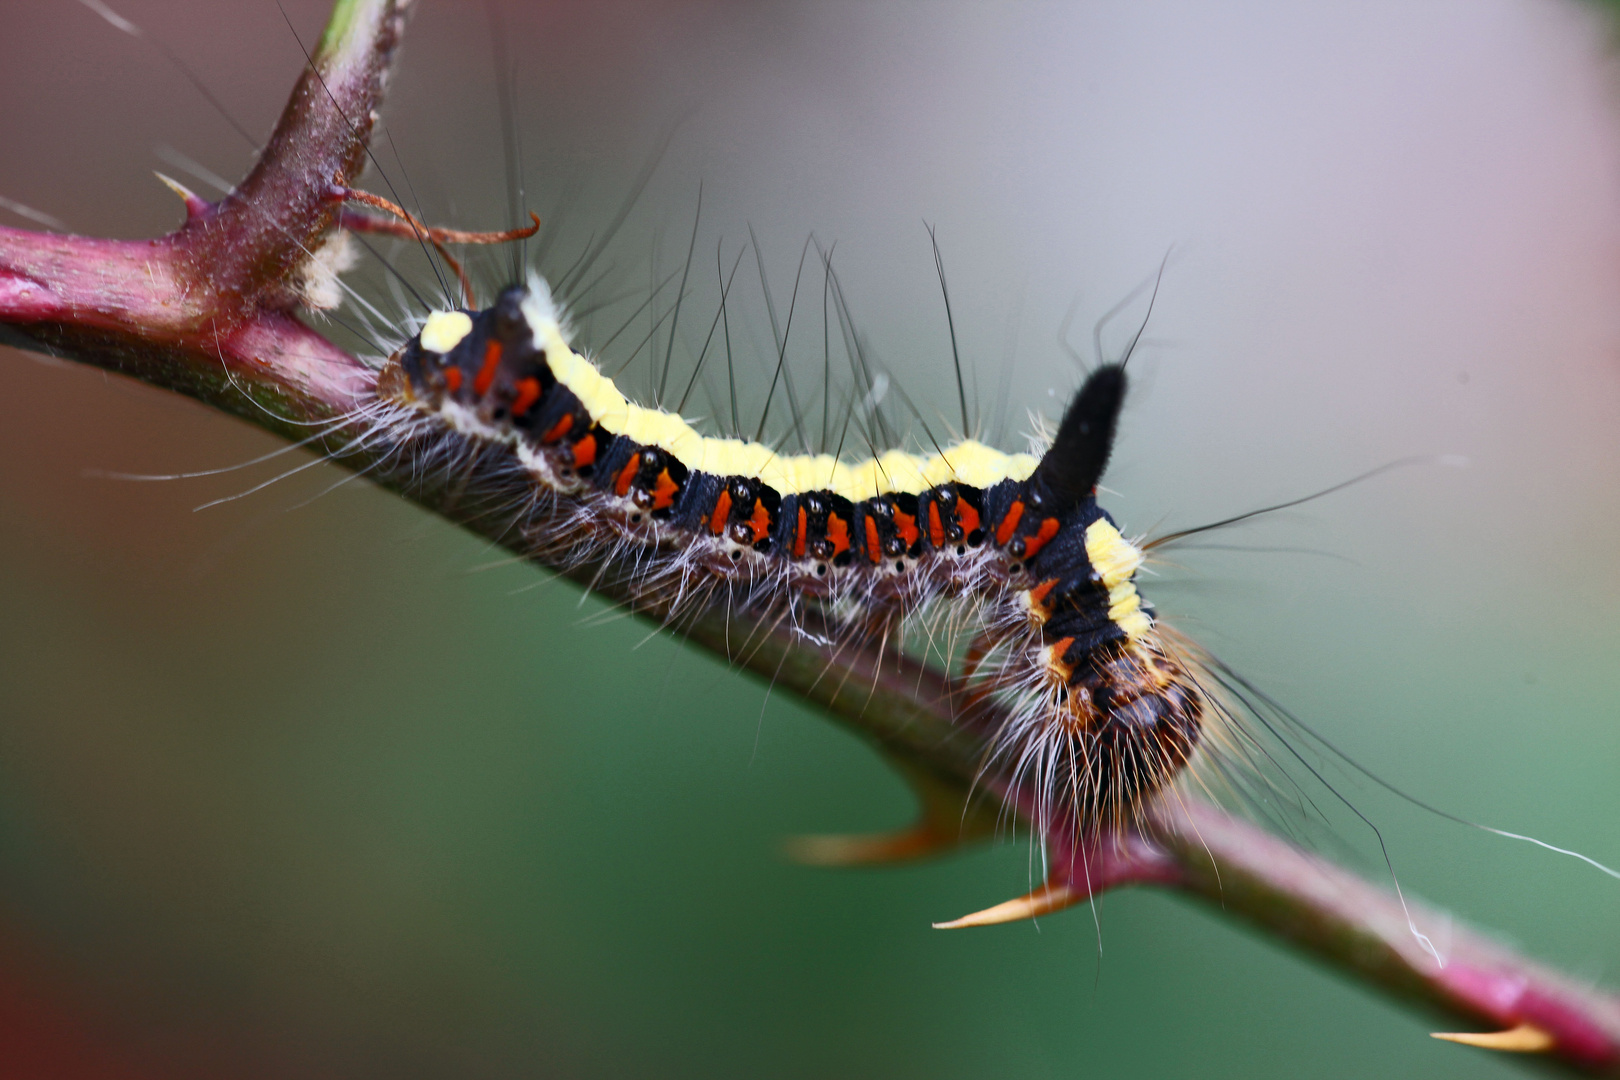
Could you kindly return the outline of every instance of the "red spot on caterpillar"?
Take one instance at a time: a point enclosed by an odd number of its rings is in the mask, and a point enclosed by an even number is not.
[[[874,563],[881,562],[883,555],[879,533],[875,521],[871,516],[866,516],[865,521],[865,529],[867,550],[870,560]]]
[[[1028,591],[1028,600],[1030,607],[1034,608],[1043,606],[1046,598],[1055,586],[1059,583],[1059,579],[1053,578],[1045,581]]]
[[[447,390],[452,393],[459,391],[462,383],[463,376],[459,367],[451,366],[443,372],[445,382]]]
[[[795,558],[803,558],[806,550],[807,514],[805,507],[800,505],[797,512],[797,527],[796,536],[793,548],[793,554]]]
[[[977,509],[972,506],[963,498],[958,498],[956,514],[958,520],[964,531],[964,535],[967,536],[980,529],[981,519]]]
[[[849,524],[835,513],[829,513],[826,537],[833,546],[833,554],[835,558],[844,552],[850,549]]]
[[[709,522],[711,532],[715,535],[719,535],[723,532],[728,521],[732,505],[731,495],[728,490],[722,490],[717,500]]]
[[[1043,520],[1037,533],[1025,541],[1024,559],[1033,559],[1037,554],[1059,531],[1060,521],[1055,518],[1048,518]]]
[[[680,489],[678,484],[671,477],[667,468],[661,471],[655,482],[653,493],[654,499],[653,506],[655,510],[668,508],[673,502]]]
[[[756,500],[754,511],[750,519],[749,524],[753,533],[753,542],[757,543],[769,536],[770,524],[770,514],[762,500]]]
[[[931,500],[929,504],[929,537],[931,545],[936,548],[943,548],[945,540],[945,532],[937,501]]]
[[[1020,522],[1025,509],[1023,501],[1019,500],[1013,502],[1007,513],[1001,521],[997,528],[995,538],[998,545],[1004,546],[1010,541]]]
[[[1074,641],[1074,637],[1065,637],[1054,643],[1050,648],[1049,655],[1054,666],[1061,665],[1065,668],[1070,667],[1065,662],[1066,654]],[[1067,678],[1067,671],[1064,676]]]
[[[628,494],[640,466],[641,454],[634,454],[616,476],[614,490],[619,497],[623,497]]]
[[[574,414],[570,413],[564,416],[542,435],[541,441],[548,444],[557,442],[572,429],[574,421]]]
[[[474,393],[480,397],[486,394],[492,383],[501,358],[503,349],[500,342],[491,339],[486,345],[484,358],[482,366],[474,382]]]
[[[920,537],[920,531],[917,526],[915,517],[904,513],[897,509],[894,516],[897,530],[908,550],[915,544]]]
[[[596,461],[597,445],[595,434],[588,433],[574,445],[572,449],[575,468],[581,468],[591,465]],[[572,417],[565,418],[571,423]]]
[[[512,416],[521,417],[532,407],[539,398],[541,393],[541,388],[538,378],[528,377],[518,382],[518,393],[511,408]]]

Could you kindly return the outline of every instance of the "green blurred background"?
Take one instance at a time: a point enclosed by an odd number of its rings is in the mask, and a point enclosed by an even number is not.
[[[245,462],[278,446],[243,423],[101,372],[2,352],[0,356],[0,1074],[79,1076],[1509,1076],[1522,1064],[1430,1041],[1417,1018],[1191,903],[1141,889],[1107,897],[1089,914],[955,935],[928,926],[1027,888],[1029,849],[1009,843],[922,867],[841,873],[799,868],[777,855],[786,834],[899,825],[910,797],[868,750],[806,709],[529,569],[410,506],[323,465],[198,513],[308,459],[296,454],[224,476],[141,484],[95,474],[192,472]],[[615,253],[615,282],[638,289],[683,256],[701,178],[700,267],[755,227],[781,298],[806,234],[836,242],[843,283],[874,347],[928,410],[952,409],[948,344],[922,218],[937,224],[978,403],[1009,449],[1031,411],[1053,416],[1081,375],[1056,338],[1076,302],[1074,342],[1089,356],[1091,325],[1173,251],[1109,480],[1111,509],[1134,532],[1195,524],[1308,491],[1407,453],[1465,454],[1468,468],[1410,468],[1183,553],[1144,587],[1164,612],[1391,779],[1449,809],[1619,860],[1620,647],[1620,118],[1606,26],[1581,6],[1462,1],[1427,5],[507,4],[529,200],[577,242],[601,227],[661,139],[671,142]],[[92,235],[152,236],[177,224],[180,206],[149,175],[183,157],[232,179],[249,165],[248,148],[162,56],[75,3],[0,4],[0,193]],[[1613,985],[1620,938],[1615,883],[1568,861],[1443,824],[1346,780],[1347,790],[1385,829],[1404,886],[1576,973]],[[483,229],[504,218],[495,54],[480,5],[420,0],[388,103],[385,164],[403,168],[432,219]],[[116,7],[189,65],[251,133],[268,132],[303,59],[276,5],[122,2]],[[285,3],[306,43],[319,35],[324,3]],[[1363,836],[1327,845],[1376,875]]]

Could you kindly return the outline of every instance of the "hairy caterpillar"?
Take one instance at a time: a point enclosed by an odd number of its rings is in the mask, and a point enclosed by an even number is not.
[[[1506,482],[1493,486],[1489,507],[1493,516],[1500,491],[1514,491],[1523,520],[1534,522],[1535,548],[1514,559],[1500,550],[1520,554],[1519,548],[1488,546],[1495,535],[1489,516],[1478,511],[1480,539],[1471,527],[1463,536],[1448,531],[1447,522],[1465,516],[1454,493],[1425,491],[1421,511],[1403,506],[1396,492],[1381,491],[1378,498],[1334,506],[1315,519],[1328,523],[1325,531],[1306,532],[1309,543],[1359,559],[1366,569],[1359,575],[1331,567],[1321,573],[1319,563],[1301,563],[1286,554],[1245,564],[1222,562],[1220,555],[1198,567],[1204,579],[1258,587],[1224,610],[1207,602],[1188,604],[1186,597],[1168,591],[1175,582],[1157,582],[1152,594],[1185,615],[1189,607],[1217,627],[1230,627],[1251,652],[1246,664],[1255,667],[1253,656],[1265,664],[1265,674],[1304,684],[1312,715],[1325,715],[1364,735],[1380,755],[1400,756],[1410,762],[1415,775],[1438,784],[1467,783],[1491,804],[1508,803],[1522,790],[1535,793],[1536,809],[1580,815],[1572,826],[1603,819],[1594,802],[1610,779],[1581,769],[1589,757],[1592,771],[1606,764],[1603,746],[1593,740],[1610,728],[1578,688],[1588,685],[1600,667],[1587,661],[1579,642],[1601,640],[1581,618],[1596,618],[1602,606],[1589,604],[1593,586],[1590,570],[1599,560],[1574,558],[1580,552],[1572,538],[1591,524],[1568,516],[1561,508],[1593,504],[1593,499],[1554,499],[1558,461],[1579,459],[1580,440],[1572,438],[1568,455],[1548,453],[1548,445],[1538,442],[1526,449],[1515,439],[1526,427],[1545,433],[1532,408],[1503,409],[1516,422],[1509,431],[1486,425],[1477,437],[1483,442],[1495,440],[1522,457],[1528,476],[1508,475]],[[1350,314],[1309,325],[1308,342],[1271,331],[1288,327],[1296,298],[1275,275],[1244,284],[1259,312],[1233,304],[1266,332],[1241,338],[1241,352],[1223,337],[1224,324],[1214,320],[1198,321],[1197,347],[1177,355],[1172,377],[1162,377],[1156,394],[1136,396],[1152,419],[1130,434],[1126,464],[1147,460],[1151,484],[1125,473],[1115,484],[1133,498],[1109,505],[1128,508],[1134,523],[1154,522],[1166,505],[1185,515],[1245,506],[1248,499],[1335,476],[1343,461],[1322,459],[1343,438],[1354,449],[1344,459],[1353,464],[1368,457],[1402,452],[1410,447],[1397,432],[1425,429],[1437,431],[1432,445],[1458,445],[1454,426],[1460,421],[1457,401],[1450,397],[1455,371],[1446,365],[1466,366],[1474,380],[1468,392],[1478,396],[1502,386],[1506,364],[1469,333],[1468,321],[1435,300],[1435,294],[1397,276],[1399,297],[1390,295],[1357,276],[1337,299]],[[942,1073],[971,1067],[944,1058],[959,1054],[983,1070],[1021,1071],[1020,1047],[1011,1045],[1016,1037],[1029,1041],[1031,1032],[1051,1060],[1085,1060],[1090,1068],[1106,1060],[1111,1048],[1121,1055],[1121,1070],[1170,1072],[1209,1067],[1210,1060],[1253,1055],[1243,1060],[1249,1072],[1263,1072],[1289,1053],[1285,1039],[1300,1038],[1302,1056],[1321,1052],[1319,1030],[1328,1023],[1345,1025],[1345,1012],[1357,1006],[1303,971],[1280,995],[1272,980],[1259,991],[1249,990],[1258,980],[1244,966],[1252,960],[1237,951],[1223,951],[1224,933],[1171,906],[1161,906],[1151,897],[1129,898],[1104,913],[1115,963],[1105,969],[1106,993],[1088,1015],[1076,1020],[1076,983],[1089,982],[1089,972],[1075,979],[1072,951],[1064,948],[1072,932],[1089,948],[1089,927],[1051,923],[1043,939],[1025,948],[1022,940],[1008,934],[995,942],[1004,966],[1015,968],[1021,1014],[1014,1023],[986,1008],[962,1006],[962,987],[985,977],[985,967],[969,969],[956,954],[933,947],[933,956],[904,953],[894,942],[900,935],[885,923],[883,933],[862,930],[882,921],[884,905],[870,903],[871,884],[838,886],[854,894],[839,905],[840,935],[859,943],[863,954],[856,962],[830,967],[829,981],[842,992],[866,979],[868,971],[880,965],[905,972],[909,996],[914,995],[918,1013],[926,1011],[932,1022],[909,1031],[884,1031],[884,1044],[892,1042],[919,1071],[937,1060]],[[479,561],[481,557],[460,547],[449,552],[430,545],[417,566],[396,573],[386,588],[352,604],[368,612],[381,609],[393,616],[405,608],[401,595],[413,581],[429,583],[420,590],[438,601],[439,608],[422,613],[410,610],[409,636],[378,628],[374,634],[391,652],[414,655],[420,641],[437,677],[408,685],[434,723],[458,731],[468,728],[474,741],[480,723],[462,718],[500,714],[503,694],[522,684],[526,689],[570,679],[594,692],[619,669],[594,669],[581,680],[572,655],[559,648],[545,657],[532,636],[522,636],[506,622],[478,613],[519,643],[504,644],[495,629],[476,639],[477,624],[432,588],[431,577],[449,565]],[[629,1023],[615,1023],[615,1031],[665,1032],[655,1024],[667,1014],[687,1037],[705,1030],[686,998],[732,1003],[747,995],[794,1017],[794,1027],[812,1024],[836,1030],[839,1023],[854,1021],[854,1012],[866,1003],[857,996],[849,1006],[847,992],[794,995],[803,963],[782,964],[791,976],[759,964],[739,973],[738,965],[723,968],[728,979],[745,988],[732,998],[704,998],[701,966],[671,947],[664,896],[648,899],[640,908],[590,900],[600,908],[599,940],[631,940],[638,952],[655,962],[681,964],[680,992],[646,1003],[634,998],[626,1008],[613,1011]],[[502,819],[520,822],[530,831],[524,842],[509,840],[497,859],[503,868],[531,857],[539,845],[533,838],[556,831],[590,835],[599,847],[630,852],[633,858],[642,850],[635,847],[639,827],[601,826],[607,805],[645,819],[661,804],[675,806],[692,791],[674,785],[721,787],[734,778],[717,776],[686,758],[671,760],[637,803],[612,774],[592,773],[589,811],[570,817],[560,812],[544,822],[544,830],[522,816],[524,799],[515,797],[475,828],[456,815],[463,805],[453,801],[450,817],[455,844],[475,850],[485,836],[500,834]],[[96,385],[85,386],[61,415],[79,417],[81,423],[53,425],[94,446],[88,465],[133,468],[191,468],[223,461],[238,461],[258,453],[260,446],[231,444],[214,451],[198,443],[229,424],[175,425],[195,441],[176,447],[167,456],[144,457],[149,439],[160,437],[149,432],[169,427],[167,415],[157,414],[140,432],[128,432],[122,442],[114,425],[120,416],[154,417],[152,402],[145,400],[134,405]],[[756,840],[746,828],[706,831],[698,843],[681,844],[660,833],[658,839],[679,854],[656,867],[661,885],[674,882],[676,908],[687,888],[695,898],[708,899],[713,866],[706,860],[709,852],[729,844],[744,849],[747,873],[736,875],[752,906],[779,905],[786,918],[804,918],[825,887],[807,879],[783,875],[759,857],[759,848],[769,840]],[[328,645],[344,666],[344,683],[312,681],[298,683],[297,701],[285,708],[287,720],[302,721],[312,715],[320,727],[341,730],[342,715],[331,715],[322,704],[341,695],[350,684],[361,690],[352,706],[358,716],[362,709],[378,709],[388,718],[374,728],[377,742],[393,742],[403,727],[409,741],[415,703],[388,698],[386,679],[367,678],[368,670],[394,672],[368,653],[350,653],[341,641]],[[1526,932],[1572,952],[1591,948],[1591,932],[1581,933],[1581,910],[1574,896],[1529,885],[1533,875],[1506,874],[1488,890],[1469,887],[1467,902],[1495,913],[1497,919],[1525,927]],[[1547,628],[1536,619],[1525,619],[1523,641],[1514,641],[1512,650],[1477,647],[1478,665],[1472,663],[1479,627],[1501,627],[1504,638],[1511,621],[1524,615],[1523,596],[1517,586],[1497,589],[1493,573],[1509,567],[1516,582],[1518,569],[1538,567],[1538,595],[1550,596],[1549,604],[1577,620],[1573,635],[1567,623],[1555,635],[1558,655],[1537,650],[1536,638]],[[1412,228],[1367,231],[1374,244],[1412,253],[1425,281],[1454,283],[1457,293],[1479,287],[1458,262],[1435,258],[1434,240],[1451,241],[1458,251],[1478,251],[1438,226],[1433,233]],[[1366,211],[1344,188],[1313,187],[1313,173],[1292,167],[1310,159],[1308,154],[1290,154],[1283,178],[1270,178],[1275,187],[1317,191],[1344,199],[1346,206],[1319,207],[1308,221],[1347,219],[1362,223]],[[599,888],[604,902],[615,887],[621,895],[641,883],[614,876],[596,850],[569,863],[555,854],[555,847],[540,848],[569,877],[570,888]],[[1403,1024],[1371,1013],[1358,1028],[1357,1049],[1337,1047],[1335,1053],[1377,1056],[1382,1068],[1397,1048],[1409,1045]],[[633,736],[661,750],[653,724],[635,722],[634,715],[608,732],[590,706],[566,702],[568,730],[586,729],[603,741]],[[744,1032],[741,1025],[697,1047],[706,1063],[740,1057],[751,1050],[751,1039],[793,1037],[760,1013],[759,1031]],[[499,750],[479,761],[479,772],[496,772],[507,755],[521,767],[525,782],[538,785],[555,752],[528,753],[521,737],[501,740]],[[269,543],[248,549],[255,557],[225,563],[226,577],[244,579],[255,573],[290,595],[304,583],[263,570],[269,564]],[[1271,251],[1250,263],[1285,268],[1325,294],[1344,282],[1317,278],[1320,265]],[[1095,245],[1068,243],[1076,267],[1134,266],[1143,253],[1100,250]],[[34,462],[26,472],[41,474],[71,449],[17,438],[13,460]],[[381,783],[371,770],[358,769],[332,785],[357,806],[370,806]],[[1543,324],[1532,348],[1522,348],[1520,356],[1548,357],[1549,364],[1578,355],[1562,334]],[[1121,190],[1088,190],[1073,195],[1087,212],[1130,217],[1130,206],[1120,200]],[[723,954],[733,940],[751,943],[756,930],[744,919],[732,919],[722,932],[702,940],[705,959]],[[252,680],[251,666],[229,667],[223,661],[214,662],[240,696],[276,700]],[[685,687],[660,693],[658,668],[625,676],[642,680],[660,710],[674,711]],[[540,909],[542,918],[553,912],[529,894],[540,893],[534,886],[514,886],[501,898],[528,918]],[[1279,1011],[1279,999],[1296,994],[1302,1002],[1320,1001],[1325,1023],[1315,1025]],[[328,515],[336,512],[330,501],[316,510],[322,517],[312,526],[306,513],[273,535],[294,554],[301,549],[282,538],[288,532],[319,533]],[[918,897],[907,900],[904,918],[915,920],[917,909],[938,904],[941,875],[918,880]],[[497,891],[487,883],[507,880],[502,870],[456,863],[469,883],[463,888]],[[793,805],[791,812],[773,817],[774,802],[758,815],[767,822],[760,831],[783,830],[803,823],[805,807]],[[126,536],[153,535],[155,516],[115,519],[106,532]],[[1164,1034],[1169,1025],[1191,1031],[1218,1029],[1231,1037],[1196,1040],[1196,1048],[1177,1050],[1178,1041]],[[1298,234],[1297,247],[1328,262],[1337,249],[1309,227]],[[1552,402],[1559,399],[1538,379],[1534,384],[1511,383],[1525,402],[1541,403],[1551,415]],[[1537,671],[1542,687],[1523,713],[1509,713],[1525,675]],[[646,654],[629,654],[624,638],[593,631],[598,644],[622,666],[621,653],[644,665]],[[161,527],[175,533],[189,521],[183,513],[198,497],[174,493],[180,505],[162,507],[169,521]],[[841,1048],[819,1051],[827,1068],[849,1067],[855,1058],[844,1039],[827,1040]],[[1141,181],[1139,158],[1116,150],[1101,154],[1130,176],[1132,189]],[[214,582],[203,583],[216,598],[190,617],[201,623],[211,615],[207,608],[223,608],[237,598]],[[171,558],[200,562],[209,553],[188,549],[185,537],[163,537]],[[315,606],[320,600],[301,596],[299,613],[312,608],[321,627],[335,623],[337,604]],[[886,811],[882,805],[863,804],[846,812],[843,793],[828,794],[829,812],[874,815]],[[102,506],[127,497],[94,483],[83,502]],[[526,701],[525,723],[549,731],[547,707]],[[1061,199],[1043,200],[1041,221],[1060,225],[1065,216]],[[571,616],[570,604],[543,606],[548,622],[566,627]],[[1454,845],[1420,856],[1408,856],[1403,868],[1409,870],[1442,859]],[[1331,583],[1348,577],[1365,590],[1365,602],[1341,594]],[[1513,295],[1516,304],[1532,305],[1548,286],[1528,286]],[[1505,705],[1500,713],[1479,706],[1481,692],[1499,694]],[[64,492],[85,487],[70,468],[55,485]],[[501,587],[487,582],[457,583],[460,591],[474,595]],[[315,785],[299,772],[292,790],[301,801]],[[532,940],[532,931],[511,929],[501,945]],[[1469,241],[1498,235],[1483,221],[1469,232]],[[1198,411],[1177,409],[1186,395],[1205,395]],[[598,1053],[632,1057],[632,1039]],[[132,175],[113,186],[141,191],[145,175]],[[986,862],[975,862],[962,873],[971,874],[982,889]],[[1170,125],[1134,120],[1133,126],[1158,135]],[[1408,373],[1384,358],[1423,363],[1424,369]],[[461,180],[468,154],[447,154]],[[492,659],[490,669],[474,668],[468,655],[486,654]],[[198,771],[236,777],[213,759]],[[363,542],[360,525],[343,534],[345,545]],[[1557,412],[1563,430],[1578,430],[1579,419]],[[1422,96],[1411,92],[1398,98],[1417,113]],[[1563,296],[1579,296],[1575,281],[1560,279]],[[1036,276],[1058,277],[1051,263],[1035,265]],[[1416,687],[1403,674],[1410,667],[1420,670],[1423,685]],[[818,766],[808,755],[789,764],[807,771]],[[277,666],[277,681],[289,678],[293,665],[284,661]],[[208,817],[229,819],[219,808],[235,804],[223,797]],[[258,622],[271,621],[277,608],[259,606]],[[1019,386],[1014,399],[1024,403],[1034,397],[1034,391]],[[105,709],[108,727],[126,715],[121,710]],[[129,147],[129,160],[144,164],[143,147]],[[108,399],[107,415],[88,413],[98,400]],[[1458,761],[1458,747],[1472,748],[1480,757]],[[1374,611],[1379,616],[1374,630],[1357,617]],[[1271,192],[1263,177],[1252,178],[1253,191]],[[1135,230],[1156,251],[1159,235]],[[1312,401],[1327,398],[1335,404],[1311,413]],[[588,1000],[589,989],[568,985],[567,992]],[[1463,888],[1430,881],[1431,893]],[[147,506],[172,496],[141,493]],[[1434,331],[1414,343],[1413,325]],[[366,851],[344,853],[364,868]],[[414,59],[426,54],[425,35],[414,47]],[[371,626],[353,628],[353,636],[371,638]],[[454,696],[434,697],[434,687],[454,688]],[[1304,643],[1320,641],[1326,655],[1314,654]],[[324,742],[316,742],[311,757],[331,751]],[[190,682],[190,675],[178,671],[172,679],[177,685]],[[264,862],[285,872],[286,864],[267,855]],[[1056,318],[1031,321],[1042,333]],[[778,942],[762,933],[761,953]],[[1220,420],[1200,428],[1199,417],[1208,414]],[[273,513],[281,508],[275,500],[267,511],[258,499],[259,513]],[[379,831],[360,832],[368,848]],[[509,606],[531,612],[537,605],[529,601]],[[39,194],[25,197],[62,211]],[[1143,65],[1142,70],[1162,80],[1161,69]],[[1299,365],[1308,357],[1312,362],[1309,380]],[[1286,469],[1296,455],[1318,454]],[[402,829],[386,835],[403,847]],[[437,776],[438,771],[423,766],[416,776]],[[689,830],[709,823],[680,819]],[[1297,54],[1298,45],[1277,51],[1278,56]],[[1479,327],[1499,327],[1499,321],[1479,319]],[[1017,198],[1007,192],[990,209]],[[633,771],[636,762],[617,763],[620,771]],[[580,770],[580,760],[564,758],[563,764]],[[1010,868],[1010,876],[1022,880],[1021,865]],[[1204,371],[1218,372],[1218,381],[1205,381]],[[191,582],[181,579],[172,590],[177,594]],[[475,212],[464,218],[470,224],[482,223]],[[1259,432],[1250,443],[1238,431]],[[1269,966],[1261,969],[1265,979],[1276,980]],[[462,87],[479,75],[462,73]],[[1502,299],[1499,311],[1519,310]],[[929,56],[929,64],[949,64],[951,61]],[[1435,643],[1455,642],[1449,654]],[[14,400],[26,404],[31,399],[18,391]],[[186,833],[186,846],[196,844],[195,833]],[[1062,174],[1067,178],[1082,176],[1078,168]],[[908,201],[898,213],[909,212],[917,204]],[[247,625],[240,633],[248,634],[263,628]],[[1438,1066],[1428,1059],[1422,1067],[1431,1072]],[[620,742],[601,755],[620,753]],[[427,862],[418,846],[410,854]],[[1522,145],[1514,139],[1503,139],[1503,146]],[[1537,230],[1537,236],[1554,236],[1553,230]],[[433,6],[423,6],[422,16],[431,16]],[[29,370],[30,384],[43,377]],[[1209,169],[1187,171],[1203,178]],[[1151,220],[1182,220],[1161,214]],[[1435,378],[1424,381],[1424,372],[1433,369]],[[1449,711],[1440,707],[1448,700],[1456,703]],[[1496,758],[1486,757],[1486,748],[1495,748]],[[683,871],[697,883],[682,883]],[[1106,294],[1112,283],[1101,282],[1100,290]],[[1395,537],[1401,539],[1398,550],[1390,551]],[[422,168],[411,154],[413,172]],[[337,797],[316,805],[337,805]],[[1244,298],[1220,297],[1223,304]],[[569,911],[580,925],[580,910]],[[1389,40],[1403,40],[1400,33],[1389,34]],[[390,519],[386,527],[405,530]],[[762,756],[767,765],[774,764],[768,752]],[[1513,756],[1511,769],[1500,762]],[[455,763],[453,752],[440,754]],[[1200,493],[1209,493],[1206,502],[1199,502]],[[445,667],[459,663],[453,675]],[[754,813],[750,805],[736,813]],[[1492,551],[1490,562],[1479,552]],[[1379,719],[1399,717],[1399,724]],[[1224,261],[1229,249],[1217,250]],[[1485,171],[1500,175],[1508,168]]]
[[[631,404],[590,360],[574,351],[548,285],[536,276],[483,311],[439,311],[391,361],[379,380],[381,397],[424,411],[472,440],[513,447],[537,488],[520,528],[539,557],[552,564],[597,563],[626,578],[639,605],[675,622],[687,610],[718,604],[751,618],[798,623],[811,607],[828,614],[837,634],[872,639],[895,636],[898,624],[950,596],[977,626],[970,651],[987,690],[1008,692],[1017,702],[991,753],[1036,790],[1041,823],[1082,831],[1121,828],[1186,765],[1198,742],[1204,705],[1194,679],[1163,642],[1133,583],[1143,557],[1095,501],[1126,389],[1122,366],[1097,369],[1076,394],[1043,457],[1005,455],[968,439],[926,457],[895,450],[852,464],[829,454],[791,456],[758,442],[702,437],[676,414]]]

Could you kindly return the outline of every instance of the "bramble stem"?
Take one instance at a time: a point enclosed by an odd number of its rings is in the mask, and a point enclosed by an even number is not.
[[[167,237],[141,242],[110,241],[0,228],[0,340],[84,362],[200,399],[286,436],[307,434],[310,421],[333,420],[320,450],[439,515],[524,556],[529,553],[500,500],[478,497],[498,487],[499,454],[483,454],[454,487],[422,481],[411,444],[379,445],[363,422],[343,419],[374,400],[376,372],[295,319],[297,277],[339,220],[344,187],[361,173],[372,122],[402,29],[401,6],[392,0],[342,0],[256,167],[237,189],[216,204],[189,201],[187,223]],[[1163,816],[1150,831],[1101,852],[1048,837],[1048,859],[1059,884],[1094,889],[1149,882],[1200,897],[1378,988],[1487,1031],[1530,1024],[1551,1036],[1554,1060],[1580,1072],[1620,1074],[1620,1001],[1466,932],[1454,934],[1444,968],[1416,942],[1401,904],[1385,891],[1209,805],[1190,802]],[[710,612],[680,626],[687,639],[819,705],[892,758],[966,795],[976,785],[1008,798],[982,770],[986,716],[971,726],[955,718],[956,688],[949,677],[908,657],[850,646],[830,655],[787,628],[742,625]],[[627,590],[583,567],[570,575],[622,603]]]

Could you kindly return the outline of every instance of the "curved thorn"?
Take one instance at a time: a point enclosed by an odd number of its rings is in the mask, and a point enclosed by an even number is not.
[[[788,857],[805,864],[826,867],[845,867],[913,861],[943,855],[968,844],[992,836],[998,820],[997,811],[986,800],[975,798],[928,770],[892,754],[883,755],[912,790],[918,801],[919,814],[913,824],[898,830],[852,835],[813,835],[787,838],[783,846]]]
[[[1540,1053],[1550,1051],[1556,1045],[1552,1034],[1526,1021],[1513,1028],[1497,1032],[1479,1033],[1431,1033],[1432,1038],[1501,1052],[1524,1053]]]
[[[1087,895],[1086,891],[1069,884],[1048,884],[1020,897],[954,920],[932,924],[935,929],[953,929],[1001,924],[1036,917],[1065,909],[1085,899]]]
[[[179,197],[185,206],[189,220],[199,219],[212,209],[212,204],[198,196],[182,184],[163,173],[154,171],[154,176]]]
[[[826,867],[846,867],[911,861],[946,853],[962,844],[964,838],[955,834],[947,835],[926,819],[905,829],[867,834],[810,835],[791,837],[784,841],[784,849],[789,858],[806,865]]]

